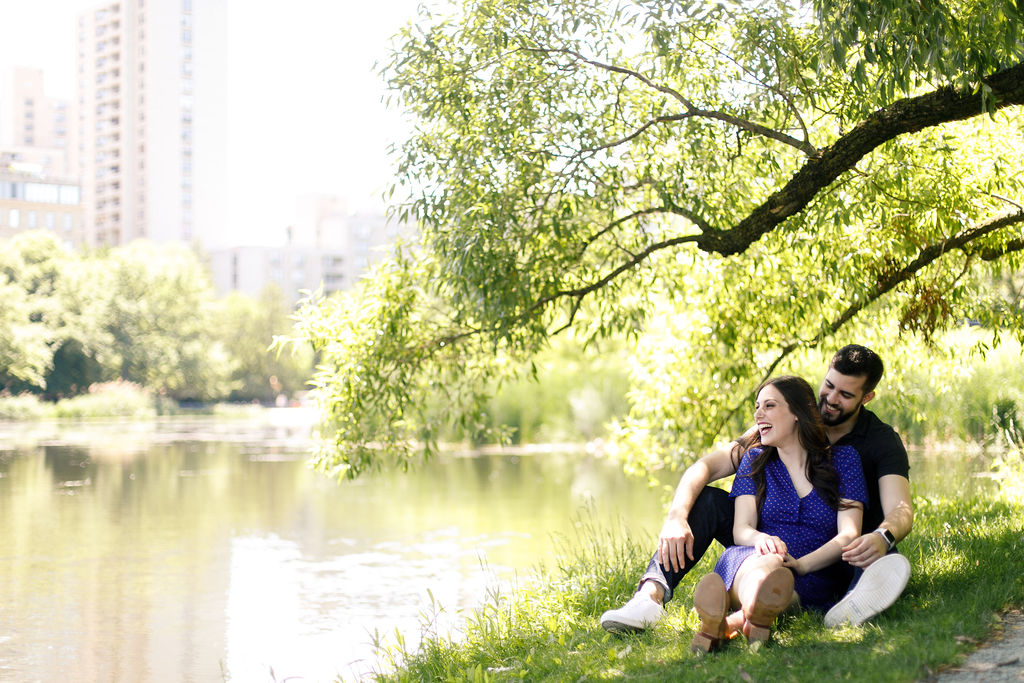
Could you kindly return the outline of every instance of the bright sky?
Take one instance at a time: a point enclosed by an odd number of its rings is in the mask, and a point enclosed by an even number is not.
[[[381,193],[392,175],[386,147],[403,136],[399,115],[383,106],[384,86],[373,65],[387,57],[389,37],[413,17],[419,0],[377,0],[368,3],[343,0],[228,0],[228,131],[228,231],[239,243],[279,244],[285,227],[294,221],[296,200],[299,195],[321,193],[345,197],[351,210],[383,209]],[[78,13],[109,3],[98,0],[0,0],[0,68],[9,78],[11,66],[20,65],[43,68],[47,95],[72,100],[74,92],[75,24]]]

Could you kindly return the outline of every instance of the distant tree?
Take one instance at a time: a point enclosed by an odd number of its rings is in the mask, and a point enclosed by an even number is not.
[[[15,393],[26,391],[38,392],[43,388],[46,375],[52,370],[54,348],[59,346],[62,338],[60,310],[57,294],[60,275],[73,259],[50,234],[42,231],[30,231],[19,234],[7,242],[5,248],[0,249],[0,390]]]
[[[279,393],[293,394],[302,389],[312,370],[312,352],[309,348],[279,355],[268,350],[275,335],[289,332],[291,311],[277,290],[268,290],[257,300],[237,295],[218,302],[206,271],[196,254],[185,246],[157,245],[142,241],[107,250],[69,252],[47,231],[25,232],[0,246],[0,392],[16,393],[28,390],[53,400],[85,393],[92,384],[122,380],[142,385],[151,392],[179,400],[256,399],[270,401]]]
[[[1024,336],[1024,310],[985,284],[1022,269],[1024,185],[1024,7],[1012,0],[839,0],[694,3],[670,0],[523,2],[516,0],[464,0],[449,17],[424,12],[402,35],[386,72],[413,130],[398,152],[397,216],[421,223],[421,240],[375,273],[354,296],[311,303],[303,312],[299,335],[324,353],[316,384],[335,436],[319,459],[324,470],[343,477],[430,451],[444,420],[471,424],[493,382],[529,359],[556,334],[569,331],[586,342],[620,334],[636,340],[631,413],[622,436],[638,452],[677,464],[733,428],[758,380],[792,365],[821,362],[836,345],[856,338],[896,358],[902,340],[935,336],[967,317],[991,329],[989,344],[1005,333]],[[438,394],[451,406],[441,417],[422,409]]]
[[[140,384],[155,393],[177,399],[211,400],[226,397],[230,361],[222,345],[214,339],[214,293],[207,274],[194,252],[183,246],[159,245],[138,241],[125,246],[83,254],[65,269],[59,289],[63,339],[54,352],[52,373],[47,379],[47,392],[55,397],[84,392],[92,382],[123,380]]]
[[[268,285],[257,299],[238,293],[230,294],[218,303],[217,336],[233,361],[229,399],[235,401],[252,401],[273,402],[280,393],[290,397],[306,389],[306,384],[312,373],[313,355],[308,346],[277,351],[269,349],[277,336],[288,334],[293,324],[291,316],[293,309],[286,304],[283,294],[276,285]]]
[[[138,383],[154,391],[176,399],[208,400],[226,396],[230,362],[226,349],[214,339],[214,293],[206,271],[193,251],[184,246],[160,245],[139,241],[113,250],[94,264],[102,291],[109,292],[96,311],[97,319],[109,344],[101,356],[101,363],[116,371],[116,378]]]

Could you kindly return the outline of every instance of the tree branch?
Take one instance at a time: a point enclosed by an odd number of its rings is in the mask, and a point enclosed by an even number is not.
[[[579,252],[581,256],[590,246],[604,235],[625,223],[649,215],[667,213],[683,217],[698,227],[701,231],[705,231],[714,229],[703,218],[674,205],[666,205],[646,208],[638,210],[614,220],[599,230],[585,241]]]
[[[638,71],[590,59],[578,52],[567,48],[522,48],[527,51],[548,54],[564,54],[596,68],[633,77],[651,88],[669,96],[682,104],[686,111],[685,115],[660,117],[667,121],[689,118],[703,118],[719,120],[751,133],[775,140],[799,150],[811,157],[818,155],[818,150],[806,140],[801,140],[771,128],[721,111],[701,109],[675,89],[656,83]],[[638,132],[622,141],[630,139],[658,121],[654,120],[644,125]]]
[[[701,250],[727,256],[741,252],[785,220],[803,210],[818,193],[845,172],[849,171],[862,158],[884,143],[902,134],[913,133],[935,125],[966,119],[984,113],[982,94],[958,91],[950,86],[916,97],[903,99],[873,113],[848,133],[807,161],[788,183],[732,228],[706,232],[697,243]],[[1024,104],[1024,62],[992,75],[983,81],[990,87],[995,109]]]
[[[691,242],[696,242],[700,235],[688,235],[670,239],[650,245],[620,265],[603,277],[588,285],[574,289],[560,290],[541,298],[531,306],[524,315],[528,315],[557,299],[565,297],[583,297],[603,287],[625,272],[640,264],[653,254],[664,249]]]

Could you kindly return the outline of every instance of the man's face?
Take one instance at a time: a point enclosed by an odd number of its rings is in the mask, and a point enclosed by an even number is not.
[[[823,420],[827,426],[839,425],[856,416],[861,406],[873,397],[873,391],[865,395],[863,388],[867,377],[845,375],[830,367],[819,389],[819,410]]]

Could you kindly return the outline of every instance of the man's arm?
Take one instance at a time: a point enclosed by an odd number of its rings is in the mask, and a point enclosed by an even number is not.
[[[688,515],[697,497],[707,484],[735,473],[736,467],[732,454],[735,441],[703,456],[685,470],[678,485],[661,531],[658,545],[659,563],[676,571],[683,569],[685,557],[693,559],[693,537],[688,521]]]
[[[889,530],[898,542],[908,535],[912,528],[914,512],[911,497],[909,479],[899,475],[884,475],[878,481],[880,499],[885,516],[880,526]],[[887,553],[888,546],[884,538],[873,529],[865,529],[863,534],[843,549],[842,560],[858,567],[866,567]]]

